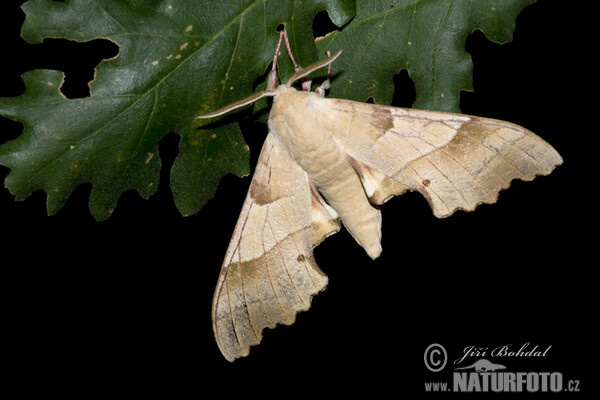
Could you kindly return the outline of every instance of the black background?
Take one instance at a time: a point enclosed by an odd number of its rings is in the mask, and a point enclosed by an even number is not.
[[[592,272],[598,267],[594,247],[597,243],[595,146],[598,133],[596,117],[589,106],[597,104],[592,72],[586,71],[596,53],[584,19],[589,10],[566,7],[562,1],[540,0],[520,14],[513,42],[501,46],[490,42],[478,31],[469,38],[466,47],[474,61],[474,92],[461,93],[463,113],[508,120],[532,130],[553,145],[565,160],[551,175],[528,183],[516,182],[492,205],[482,205],[473,213],[459,212],[444,221],[433,217],[425,200],[417,194],[405,194],[383,206],[383,255],[373,262],[345,231],[335,235],[314,250],[317,261],[331,281],[327,290],[315,297],[310,311],[299,315],[295,325],[266,332],[261,345],[252,349],[250,356],[230,364],[222,358],[212,336],[210,305],[220,266],[250,179],[224,177],[214,198],[195,216],[182,218],[175,208],[168,185],[168,173],[177,152],[178,137],[171,133],[161,142],[160,152],[164,165],[159,192],[146,201],[134,193],[124,193],[112,218],[96,223],[87,208],[90,185],[77,188],[63,209],[54,216],[46,217],[45,196],[41,191],[18,203],[6,189],[0,189],[0,283],[2,290],[2,361],[11,371],[7,378],[25,395],[35,390],[59,394],[160,394],[171,397],[186,392],[191,396],[244,394],[304,395],[351,394],[368,389],[370,396],[424,394],[424,382],[450,380],[450,366],[436,375],[424,367],[424,349],[431,343],[443,344],[452,363],[470,345],[489,349],[509,343],[514,351],[527,342],[542,349],[552,346],[544,358],[489,358],[513,371],[560,371],[566,380],[579,380],[582,393],[595,390],[584,361],[597,354],[597,334],[592,336],[592,323],[599,316]],[[40,45],[29,45],[18,36],[25,15],[18,9],[23,0],[1,3],[0,96],[19,96],[25,89],[20,75],[29,69],[46,68],[67,71],[63,90],[69,97],[85,97],[95,64],[117,53],[115,45],[100,41],[83,44],[52,40]],[[241,125],[256,159],[266,127],[247,121]],[[395,105],[409,105],[415,92],[405,73],[398,75]],[[19,124],[0,117],[0,144],[19,135],[22,128]],[[326,30],[325,18],[318,19],[315,30]],[[0,166],[0,180],[10,171]]]

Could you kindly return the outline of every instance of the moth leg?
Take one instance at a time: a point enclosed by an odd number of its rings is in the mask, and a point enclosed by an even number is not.
[[[322,97],[326,96],[325,95],[325,91],[331,87],[330,81],[331,71],[331,64],[329,64],[328,67],[326,80],[314,91]],[[330,57],[331,55],[330,51],[327,51],[327,56]]]

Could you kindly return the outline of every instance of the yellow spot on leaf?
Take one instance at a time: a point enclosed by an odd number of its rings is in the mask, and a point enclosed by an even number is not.
[[[145,161],[145,164],[149,164],[149,163],[154,156],[154,153],[152,152],[148,152],[147,155],[147,157]]]

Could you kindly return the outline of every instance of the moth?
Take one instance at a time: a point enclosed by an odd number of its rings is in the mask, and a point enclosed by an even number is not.
[[[214,118],[268,96],[273,98],[268,124],[269,130],[260,154],[251,183],[223,263],[213,299],[212,318],[216,341],[224,357],[230,361],[249,354],[250,347],[261,342],[263,328],[294,323],[297,312],[309,309],[312,296],[326,288],[328,279],[315,262],[312,249],[344,226],[372,259],[381,254],[381,213],[378,205],[409,190],[421,193],[428,201],[436,218],[447,217],[459,209],[472,212],[480,203],[495,203],[500,190],[507,188],[513,179],[529,181],[540,175],[548,175],[563,159],[549,144],[528,130],[508,122],[459,114],[392,107],[346,100],[325,98],[332,63],[342,51],[302,70],[294,60],[285,31],[281,31],[266,90],[212,113],[196,118]],[[276,87],[276,64],[283,37],[296,72],[286,83]],[[306,78],[314,71],[328,67],[327,80],[312,93]],[[302,80],[302,91],[291,86]]]

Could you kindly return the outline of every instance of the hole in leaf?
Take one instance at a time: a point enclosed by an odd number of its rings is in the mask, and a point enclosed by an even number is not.
[[[404,107],[408,108],[412,106],[412,105],[416,99],[416,89],[414,83],[410,77],[407,70],[403,69],[398,74],[394,75],[393,79],[394,87],[394,92],[391,104],[396,107]]]
[[[280,32],[284,30],[285,29],[285,25],[282,23],[283,24],[279,24],[276,29],[276,31]]]
[[[102,60],[115,57],[118,53],[118,45],[108,40],[98,39],[83,43],[61,39],[47,39],[40,45],[26,46],[27,59],[21,67],[23,71],[38,69],[51,69],[63,71],[65,76],[64,81],[60,89],[64,96],[71,99],[89,97],[89,82],[95,78],[95,69]]]
[[[25,42],[20,36],[21,28],[26,15],[17,6],[25,2],[19,0],[13,10],[8,10],[14,14],[9,22],[0,26],[0,30],[3,35],[7,39],[3,46],[3,57],[0,66],[1,82],[1,95],[11,97],[20,95],[26,90],[21,79],[8,79],[9,84],[5,84],[7,80],[6,75],[19,77],[26,72],[37,69],[51,69],[65,72],[65,81],[60,89],[67,98],[79,98],[89,96],[88,84],[94,77],[94,70],[102,60],[114,57],[118,54],[118,46],[111,41],[98,39],[83,43],[61,39],[45,39],[42,44],[33,45]]]
[[[321,37],[325,36],[330,33],[340,29],[333,23],[329,17],[328,13],[325,11],[320,11],[315,17],[313,21],[313,35],[315,39]]]
[[[95,78],[95,70],[99,63],[104,59],[109,59],[115,57],[118,53],[118,46],[113,42],[106,40],[94,40],[85,43],[81,43],[60,39],[47,39],[40,47],[40,60],[44,67],[64,71],[65,78],[60,90],[69,99],[89,97],[90,93],[88,83]]]

